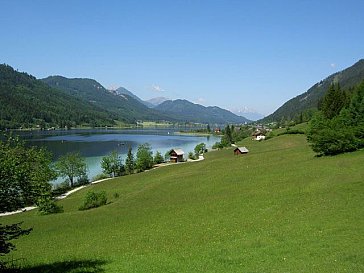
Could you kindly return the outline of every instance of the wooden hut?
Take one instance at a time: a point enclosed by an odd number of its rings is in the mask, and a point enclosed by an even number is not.
[[[179,162],[183,162],[185,160],[183,159],[184,151],[181,149],[172,149],[169,153],[170,157],[170,161],[175,163]]]
[[[246,154],[250,151],[245,147],[238,147],[234,149],[234,155],[239,155]]]

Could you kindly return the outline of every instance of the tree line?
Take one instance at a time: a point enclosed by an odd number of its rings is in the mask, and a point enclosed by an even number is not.
[[[345,152],[354,151],[364,147],[364,81],[357,86],[355,90],[351,92],[343,91],[338,84],[332,84],[325,96],[319,105],[319,111],[314,115],[309,123],[309,127],[307,133],[307,138],[314,152],[320,155],[333,155]]]
[[[230,147],[232,143],[233,144],[242,140],[247,137],[251,135],[252,131],[252,129],[247,126],[241,126],[227,125],[222,131],[222,137],[220,142],[216,142],[213,146],[214,149],[221,149],[225,147]]]

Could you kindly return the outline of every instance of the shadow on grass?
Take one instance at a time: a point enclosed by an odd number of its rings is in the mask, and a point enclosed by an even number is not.
[[[39,272],[46,273],[101,273],[106,271],[102,268],[106,263],[106,261],[98,260],[77,260],[73,261],[69,261],[57,262],[49,264],[39,265],[35,266],[25,267],[15,269],[11,269],[4,272],[9,273],[41,273]]]

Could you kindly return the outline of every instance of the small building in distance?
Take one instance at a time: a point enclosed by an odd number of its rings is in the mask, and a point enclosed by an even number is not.
[[[175,163],[179,162],[183,162],[184,161],[183,154],[184,156],[184,151],[181,149],[172,149],[169,153],[170,157],[170,161]]]
[[[246,154],[250,151],[245,147],[238,147],[234,149],[234,155],[239,155]]]
[[[256,141],[264,140],[266,137],[264,133],[262,131],[258,130],[256,131],[252,134],[252,140],[258,140]]]

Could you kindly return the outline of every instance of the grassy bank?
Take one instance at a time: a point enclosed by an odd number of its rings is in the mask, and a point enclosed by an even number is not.
[[[284,135],[260,142],[246,140],[239,144],[247,146],[250,151],[249,155],[237,157],[233,155],[232,149],[207,153],[204,161],[161,168],[148,172],[114,179],[92,186],[93,190],[106,190],[111,204],[88,211],[78,211],[87,190],[80,191],[61,201],[65,212],[57,215],[39,216],[36,211],[0,218],[3,223],[24,222],[24,226],[35,228],[31,234],[16,241],[18,249],[13,255],[14,259],[24,259],[22,264],[29,267],[29,272],[328,272],[364,272],[364,151],[332,157],[317,158],[309,148],[303,135]],[[115,198],[114,193],[118,193],[121,197]]]

